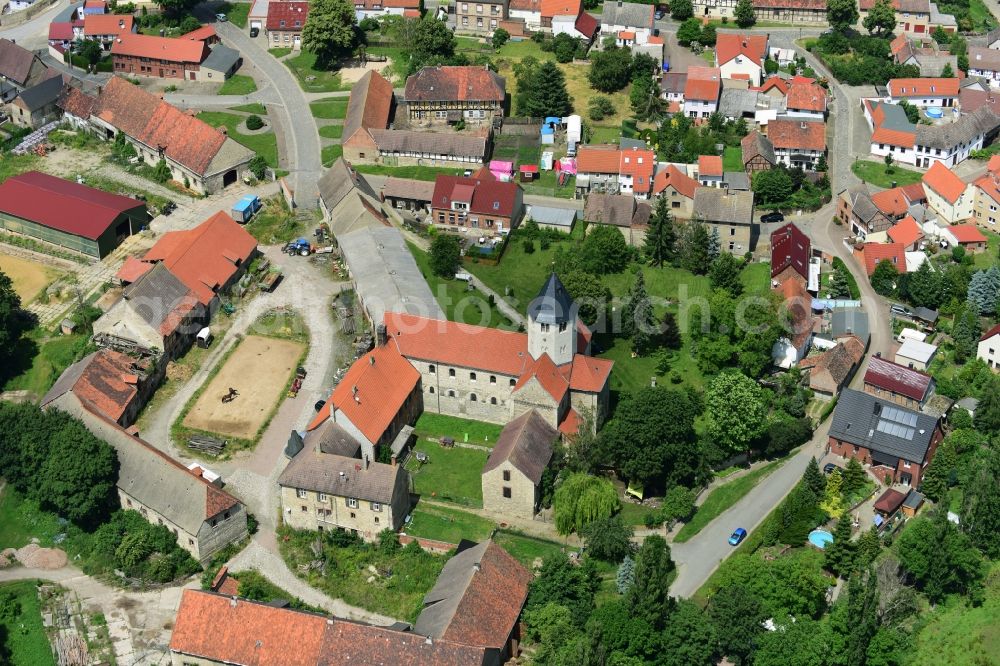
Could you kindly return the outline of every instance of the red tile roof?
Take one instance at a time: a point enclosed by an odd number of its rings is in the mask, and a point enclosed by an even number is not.
[[[682,195],[693,200],[695,189],[699,186],[699,182],[682,172],[674,165],[670,165],[667,169],[663,170],[657,174],[654,179],[653,194],[661,194],[668,187],[672,187]]]
[[[894,130],[883,127],[877,127],[872,135],[872,143],[877,143],[908,148],[912,148],[915,144],[915,133],[901,130]]]
[[[695,66],[689,67],[685,90],[685,100],[708,101],[717,102],[719,97],[721,82],[721,77],[719,68]]]
[[[247,262],[256,250],[257,244],[253,236],[233,220],[227,213],[220,211],[191,230],[166,232],[143,257],[146,262],[161,262],[182,282],[196,294],[201,303],[207,305],[214,297],[217,289],[228,283],[241,266]]]
[[[771,253],[771,278],[775,277],[787,268],[791,267],[803,278],[808,280],[809,274],[809,269],[808,265],[811,254],[811,240],[793,223],[788,223],[773,232],[770,237]]]
[[[406,100],[419,101],[443,101],[502,102],[505,98],[505,80],[484,66],[435,66],[423,68],[406,79],[404,96]]]
[[[81,361],[85,366],[71,389],[75,396],[89,405],[91,410],[99,412],[111,420],[118,421],[138,395],[135,378],[135,360],[123,353],[106,349],[102,349]]]
[[[116,274],[117,279],[127,283],[134,282],[151,269],[153,264],[142,261],[135,257],[128,256],[122,266]]]
[[[974,182],[975,186],[979,188],[983,193],[991,198],[995,203],[1000,203],[1000,185],[996,176],[991,173],[988,173]]]
[[[910,202],[906,196],[906,192],[901,186],[876,193],[871,196],[872,203],[883,213],[888,216],[897,217],[904,215],[910,206]]]
[[[134,29],[134,17],[130,15],[100,14],[88,14],[84,16],[84,35],[89,36],[122,35],[123,34],[132,33]]]
[[[637,192],[647,193],[653,188],[653,178],[656,162],[656,156],[654,151],[635,148],[621,150],[614,146],[581,146],[577,155],[577,164],[578,172],[629,175],[634,176],[633,189]]]
[[[786,105],[788,109],[797,109],[818,112],[825,112],[827,105],[827,94],[825,89],[814,83],[801,83],[793,80],[786,97]]]
[[[925,187],[929,187],[948,202],[954,204],[965,191],[966,185],[952,170],[939,161],[935,161],[921,179]]]
[[[617,37],[621,40],[635,40],[635,32],[631,31],[623,30],[618,33]]]
[[[868,366],[864,378],[864,383],[908,397],[919,402],[927,396],[933,380],[931,376],[910,368],[873,355],[869,360]]]
[[[333,408],[342,413],[372,444],[378,444],[403,407],[420,380],[420,374],[399,352],[394,344],[377,347],[354,362],[335,389],[323,410],[314,419],[308,429],[314,429],[322,424]]]
[[[137,86],[120,77],[111,78],[101,91],[93,114],[114,127],[153,149],[164,148],[164,156],[204,176],[213,160],[228,139],[223,132],[165,102]]]
[[[73,24],[70,22],[52,22],[49,26],[48,40],[59,40],[72,41],[74,38]]]
[[[570,386],[571,391],[580,391],[594,393],[600,392],[606,385],[613,367],[613,361],[605,359],[586,356],[582,354],[576,354],[571,365]]]
[[[781,295],[790,318],[792,345],[798,349],[802,347],[813,333],[811,308],[812,296],[806,289],[804,281],[793,279],[788,279],[781,283],[774,291]]]
[[[823,122],[779,118],[769,122],[767,126],[767,135],[775,148],[790,150],[813,150],[822,151],[826,149],[826,128]]]
[[[582,0],[542,0],[541,5],[541,17],[567,16],[577,17],[582,9]]]
[[[487,179],[468,178],[448,175],[439,175],[436,180],[432,202],[432,208],[450,209],[453,200],[468,202],[468,212],[474,214],[510,217],[514,216],[519,186],[514,182],[500,182],[493,178]]]
[[[699,176],[721,177],[724,175],[722,158],[719,156],[700,155],[698,159]]]
[[[208,40],[216,37],[217,35],[214,27],[210,25],[204,25],[199,28],[192,31],[181,36],[180,39],[184,39],[198,41]]]
[[[36,171],[30,171],[8,179],[0,185],[0,212],[67,233],[95,240],[105,233],[121,214],[145,207],[145,202],[106,192]]]
[[[541,387],[551,396],[557,405],[561,403],[569,388],[569,382],[547,354],[543,354],[529,366],[527,370],[521,375],[511,393],[516,393],[529,384],[532,379],[536,379]]]
[[[783,94],[781,95],[787,95],[790,88],[790,84],[788,80],[775,76],[771,76],[763,82],[763,83],[760,87],[760,92],[766,92],[773,88],[775,88]]]
[[[900,508],[905,499],[906,495],[894,489],[889,488],[877,499],[873,507],[876,511],[890,515]]]
[[[1000,335],[1000,324],[997,324],[987,331],[980,339],[980,341],[984,341],[989,339],[997,335]]]
[[[755,34],[721,33],[717,35],[716,48],[716,54],[717,62],[722,65],[741,55],[749,58],[760,67],[766,55],[768,39],[767,35]]]
[[[569,408],[558,426],[558,430],[565,435],[570,436],[578,434],[582,420],[580,416],[574,408]]]
[[[948,227],[949,232],[953,235],[960,244],[975,243],[986,243],[987,239],[974,224],[965,224],[955,225]]]
[[[111,55],[147,58],[179,63],[192,63],[199,64],[207,57],[210,52],[208,45],[202,41],[194,41],[183,38],[171,38],[130,33],[122,35],[112,44]]]
[[[575,23],[576,30],[587,37],[593,37],[600,25],[598,20],[593,16],[586,12],[581,12]]]
[[[309,3],[296,1],[280,1],[272,0],[268,6],[266,25],[267,31],[300,31],[305,24],[309,11]]]
[[[904,246],[898,243],[866,243],[863,247],[863,253],[867,275],[871,276],[880,262],[884,260],[890,261],[899,273],[907,273]]]
[[[887,231],[887,235],[893,243],[897,243],[907,248],[911,247],[918,241],[923,238],[923,234],[918,224],[913,217],[908,215],[901,220]]]
[[[955,97],[959,95],[960,82],[959,78],[902,78],[889,80],[888,89],[891,97],[896,98],[923,97]]]

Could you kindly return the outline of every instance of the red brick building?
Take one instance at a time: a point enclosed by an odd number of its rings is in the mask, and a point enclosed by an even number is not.
[[[925,469],[930,463],[943,436],[939,418],[908,409],[873,395],[846,388],[841,394],[833,416],[829,433],[828,451],[845,458],[852,458],[871,467],[871,471],[880,479],[890,478],[892,483],[918,487]]]
[[[308,16],[309,2],[300,2],[272,1],[268,6],[266,25],[268,48],[290,48],[298,51],[301,47],[301,33]]]
[[[513,230],[520,222],[523,215],[523,193],[519,185],[513,182],[499,182],[483,168],[475,177],[466,178],[457,176],[439,175],[436,180],[432,203],[432,217],[435,223],[441,226],[475,228],[490,232],[507,232]]]
[[[207,43],[203,41],[181,38],[170,38],[137,34],[124,34],[114,41],[111,51],[114,73],[124,75],[197,80],[200,65],[211,52]]]

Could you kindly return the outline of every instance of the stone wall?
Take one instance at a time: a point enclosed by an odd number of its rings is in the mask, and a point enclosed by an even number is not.
[[[483,509],[521,518],[532,519],[534,515],[537,497],[537,489],[533,482],[513,466],[509,461],[505,461],[498,467],[483,474],[482,479]]]

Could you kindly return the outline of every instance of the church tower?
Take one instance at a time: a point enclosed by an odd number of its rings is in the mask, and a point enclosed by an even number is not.
[[[571,363],[577,351],[577,332],[576,309],[572,300],[556,274],[552,273],[536,298],[529,304],[527,333],[528,337],[528,350],[533,359],[538,359],[544,352],[558,366]]]

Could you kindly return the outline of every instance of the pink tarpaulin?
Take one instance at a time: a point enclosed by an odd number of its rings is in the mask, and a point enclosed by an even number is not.
[[[577,166],[575,158],[564,157],[559,159],[555,164],[555,171],[565,171],[570,174],[575,175],[577,174]]]
[[[512,179],[514,170],[514,163],[510,161],[492,160],[489,164],[489,170],[500,182],[507,182]]]

